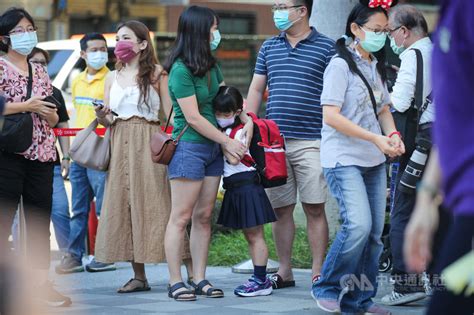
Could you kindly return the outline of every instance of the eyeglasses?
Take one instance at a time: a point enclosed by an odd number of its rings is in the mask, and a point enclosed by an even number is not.
[[[20,27],[16,28],[9,32],[10,35],[20,34],[32,32],[38,31],[36,30],[39,28],[31,26],[26,28]]]
[[[365,26],[361,26],[361,27],[364,31],[366,29],[373,32],[377,35],[387,35],[389,34],[389,30],[383,29],[385,30],[375,29]]]
[[[401,25],[395,28],[390,30],[389,28],[388,32],[388,36],[390,37],[394,37],[392,35],[395,31],[400,30],[400,28],[404,25]]]
[[[284,11],[294,8],[302,7],[304,5],[297,5],[288,7],[284,6],[272,6],[272,9],[271,9],[273,13],[279,11]]]

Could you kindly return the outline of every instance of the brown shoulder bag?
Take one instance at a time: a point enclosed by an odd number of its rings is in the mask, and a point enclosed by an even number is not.
[[[170,162],[175,152],[177,146],[180,139],[188,128],[188,125],[185,126],[176,139],[174,139],[169,135],[166,132],[170,123],[173,111],[173,106],[171,109],[164,131],[160,128],[159,131],[153,134],[150,142],[151,154],[152,162],[165,165],[169,165]]]
[[[172,105],[170,112],[164,131],[160,129],[159,131],[152,135],[150,143],[152,159],[153,162],[158,164],[169,165],[170,162],[175,152],[177,146],[180,139],[186,131],[190,125],[186,125],[177,137],[176,139],[172,139],[172,137],[166,133],[172,116],[173,111],[173,107]],[[210,92],[211,86],[211,75],[209,71],[207,75],[208,81],[208,88]]]

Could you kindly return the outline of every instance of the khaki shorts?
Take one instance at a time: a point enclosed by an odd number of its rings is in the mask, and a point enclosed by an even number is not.
[[[278,187],[267,189],[266,191],[273,208],[279,208],[291,205],[297,203],[297,194],[302,203],[311,204],[318,204],[327,202],[327,185],[322,170],[320,158],[320,148],[321,140],[316,140],[312,141],[304,140],[286,139],[286,151],[288,175],[287,184]]]

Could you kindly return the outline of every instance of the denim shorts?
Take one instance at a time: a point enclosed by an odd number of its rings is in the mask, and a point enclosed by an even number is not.
[[[175,153],[168,167],[168,175],[169,179],[183,178],[195,180],[201,180],[208,176],[222,176],[223,173],[224,161],[220,145],[213,143],[214,144],[191,143],[193,142],[180,141],[177,146]]]

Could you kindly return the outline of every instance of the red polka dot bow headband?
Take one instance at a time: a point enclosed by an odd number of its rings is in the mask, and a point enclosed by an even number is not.
[[[370,0],[369,4],[367,5],[371,8],[373,8],[382,7],[383,9],[388,11],[390,8],[393,2],[393,0]]]

